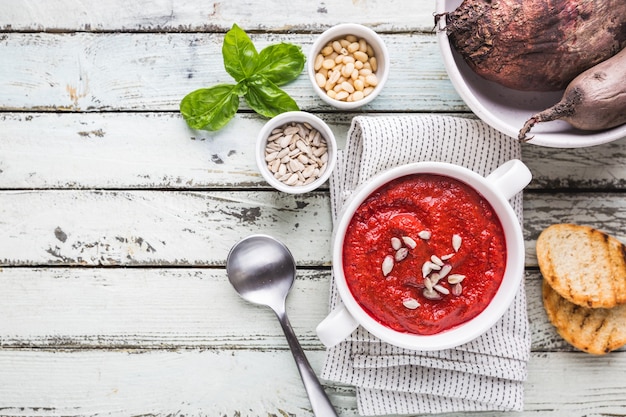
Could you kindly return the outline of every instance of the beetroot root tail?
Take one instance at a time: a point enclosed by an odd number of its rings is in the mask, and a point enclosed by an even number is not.
[[[518,133],[518,140],[521,142],[527,142],[533,138],[526,136],[532,127],[537,123],[553,121],[569,117],[575,114],[575,109],[578,102],[575,100],[564,98],[561,101],[553,106],[534,115],[528,119]]]
[[[518,134],[518,140],[521,142],[527,142],[533,138],[534,136],[527,137],[527,134],[538,121],[535,116],[534,116],[529,119],[528,119],[520,130]]]

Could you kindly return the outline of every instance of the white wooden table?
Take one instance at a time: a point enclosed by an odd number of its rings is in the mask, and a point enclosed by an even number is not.
[[[319,370],[325,353],[313,330],[326,313],[330,270],[329,242],[331,230],[328,188],[298,197],[271,191],[255,167],[252,143],[264,120],[243,105],[234,120],[218,133],[191,131],[178,113],[178,102],[188,91],[231,80],[222,67],[221,47],[224,34],[235,22],[250,34],[258,49],[281,40],[301,45],[306,54],[316,35],[329,26],[346,21],[362,23],[381,33],[391,53],[392,72],[385,91],[360,113],[446,113],[472,116],[447,79],[432,31],[434,4],[416,0],[264,1],[231,0],[227,2],[87,0],[20,1],[0,0],[0,416],[182,415],[186,416],[311,416],[310,407],[280,328],[271,311],[244,303],[229,286],[223,265],[229,248],[242,237],[259,232],[270,233],[288,244],[298,262],[299,275],[287,306],[291,320],[314,368]],[[626,349],[597,358],[578,352],[562,341],[547,321],[542,307],[534,244],[540,230],[555,222],[590,224],[626,241],[626,139],[588,149],[562,150],[524,145],[523,157],[535,176],[524,198],[528,302],[533,341],[525,409],[519,416],[626,416]],[[304,110],[314,112],[329,122],[342,145],[354,113],[335,112],[316,97],[304,74],[284,88]],[[335,385],[325,387],[341,416],[357,416],[353,388]]]

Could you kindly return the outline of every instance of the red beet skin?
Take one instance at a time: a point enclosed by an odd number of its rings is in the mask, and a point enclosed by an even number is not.
[[[456,10],[436,17],[446,19],[446,30],[452,45],[460,53],[471,68],[482,77],[510,88],[527,91],[551,91],[564,89],[578,74],[616,54],[626,46],[626,0],[465,0]]]

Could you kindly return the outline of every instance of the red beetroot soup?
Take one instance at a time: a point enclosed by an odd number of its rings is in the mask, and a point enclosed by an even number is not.
[[[343,246],[343,269],[348,286],[355,299],[375,320],[397,331],[425,335],[435,334],[450,329],[471,319],[483,311],[497,292],[504,274],[506,262],[506,242],[501,224],[493,209],[486,199],[465,183],[449,177],[430,174],[412,174],[393,180],[372,193],[357,209],[347,228]],[[393,258],[392,268],[390,260],[385,261],[386,256]]]

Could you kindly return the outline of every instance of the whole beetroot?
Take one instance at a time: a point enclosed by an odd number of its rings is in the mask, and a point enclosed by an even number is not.
[[[617,54],[578,75],[566,88],[562,98],[558,103],[551,107],[534,115],[528,119],[520,131],[518,137],[519,141],[527,141],[533,138],[526,135],[536,123],[563,120],[579,129],[593,131],[608,129],[626,123],[626,48]]]
[[[626,46],[626,0],[465,0],[456,10],[435,17],[446,19],[446,29],[451,43],[473,70],[483,77],[510,88],[528,91],[551,91],[563,89],[577,75],[598,63],[614,55]]]

